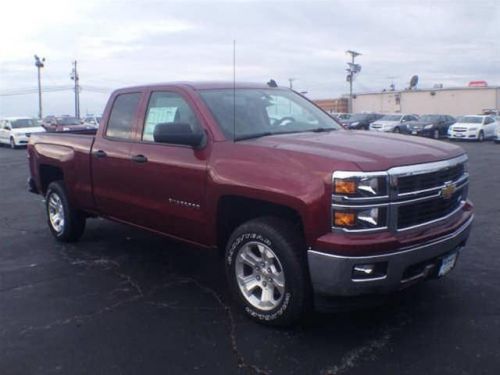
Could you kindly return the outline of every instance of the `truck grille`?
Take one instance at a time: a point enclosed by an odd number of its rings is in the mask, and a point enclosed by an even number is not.
[[[458,165],[430,173],[406,176],[398,178],[398,193],[406,193],[438,187],[444,185],[446,182],[458,180],[464,173],[464,164],[458,164]]]
[[[398,207],[398,213],[397,228],[402,229],[433,221],[442,217],[446,216],[456,210],[461,205],[463,191],[456,191],[449,200],[439,197],[421,202],[405,205]]]

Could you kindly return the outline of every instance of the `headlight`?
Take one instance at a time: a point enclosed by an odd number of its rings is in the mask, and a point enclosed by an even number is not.
[[[424,125],[424,129],[429,129],[433,128],[434,125],[433,124],[429,124],[425,126]]]
[[[349,125],[351,126],[355,126],[359,125],[359,122],[354,122]]]
[[[367,174],[352,172],[342,172],[334,172],[333,177],[333,193],[337,195],[362,198],[367,197],[387,196],[387,175],[382,173],[372,174],[367,173]]]
[[[385,207],[379,208],[351,208],[346,210],[342,209],[343,210],[333,209],[332,221],[333,227],[342,228],[350,230],[356,230],[379,229],[387,226],[387,212]]]

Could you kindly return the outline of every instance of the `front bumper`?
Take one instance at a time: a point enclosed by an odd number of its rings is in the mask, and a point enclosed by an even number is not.
[[[473,215],[455,231],[442,237],[433,240],[427,243],[406,248],[387,254],[368,256],[358,256],[352,257],[319,252],[312,249],[308,251],[308,261],[313,289],[316,294],[338,296],[353,296],[357,295],[387,293],[401,289],[412,284],[417,281],[436,275],[439,261],[441,257],[454,251],[461,251],[465,244],[470,232]],[[378,264],[383,265],[385,272],[372,278],[353,278],[353,272],[355,265]]]
[[[452,132],[448,132],[448,138],[451,139],[460,139],[464,140],[469,139],[478,139],[479,133],[478,131],[468,131],[460,132],[450,131]]]

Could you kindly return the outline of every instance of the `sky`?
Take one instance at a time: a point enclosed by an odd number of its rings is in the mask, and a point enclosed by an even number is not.
[[[42,87],[48,90],[66,89],[43,93],[44,115],[74,114],[74,93],[70,90],[72,62],[77,59],[81,86],[81,113],[101,113],[112,89],[138,84],[173,81],[188,81],[233,80],[233,40],[236,40],[236,80],[266,82],[273,77],[280,85],[289,86],[289,78],[294,78],[293,88],[313,99],[338,97],[348,92],[346,77],[347,49],[363,53],[356,60],[363,68],[354,83],[354,92],[380,91],[394,82],[397,89],[405,89],[414,73],[419,75],[419,88],[431,87],[438,82],[448,87],[465,86],[470,80],[485,80],[491,85],[500,85],[500,2],[496,0],[425,0],[271,1],[249,1],[85,0],[9,0],[0,2],[0,116],[35,116],[38,112],[37,82],[33,54],[47,58],[42,73]]]

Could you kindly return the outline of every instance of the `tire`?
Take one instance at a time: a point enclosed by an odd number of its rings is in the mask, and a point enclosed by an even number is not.
[[[251,220],[243,224],[232,233],[226,247],[225,258],[226,275],[232,295],[250,318],[258,322],[275,326],[289,326],[296,322],[310,310],[311,304],[311,290],[307,268],[306,249],[303,239],[297,234],[298,230],[290,223],[282,219],[273,217],[265,217]],[[243,278],[248,279],[245,285]]]
[[[396,127],[393,129],[393,133],[400,133],[400,128],[398,127]]]
[[[46,201],[47,223],[52,234],[58,241],[65,242],[74,242],[80,239],[84,232],[86,220],[85,216],[79,211],[70,206],[67,195],[66,190],[62,181],[58,181],[50,183],[47,189],[45,203]]]
[[[478,141],[481,142],[483,142],[485,140],[484,133],[482,130],[479,133],[478,137]]]
[[[9,142],[11,150],[12,149],[16,149],[16,146],[15,141],[13,137],[10,137],[10,142]]]
[[[434,139],[438,139],[440,138],[440,134],[438,129],[435,129],[433,132],[433,137]]]

